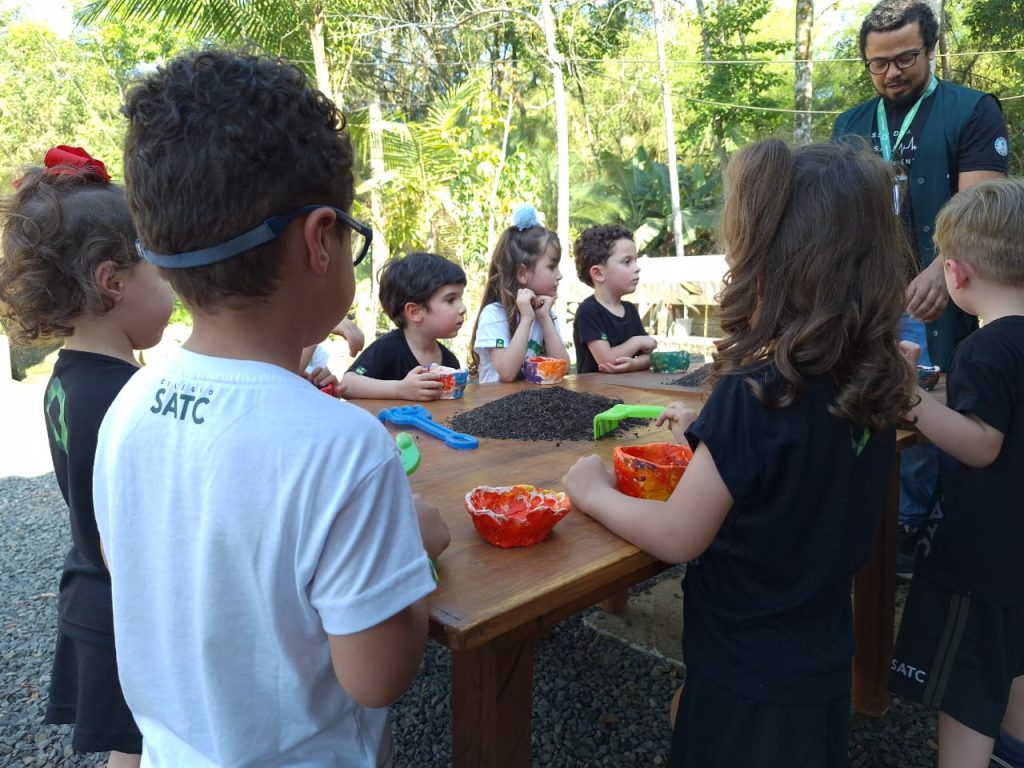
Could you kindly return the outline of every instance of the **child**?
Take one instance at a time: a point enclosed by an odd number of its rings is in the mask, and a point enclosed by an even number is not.
[[[302,349],[323,339],[352,303],[355,284],[353,266],[367,252],[371,230],[347,214],[353,199],[352,148],[341,115],[325,96],[311,88],[298,68],[273,59],[213,50],[181,55],[134,86],[126,99],[125,184],[144,259],[159,264],[193,316],[193,332],[182,348],[138,373],[115,401],[101,427],[94,479],[96,518],[111,575],[118,659],[124,693],[144,735],[145,761],[157,765],[391,765],[394,759],[386,706],[409,686],[423,655],[427,629],[427,596],[436,586],[428,559],[447,545],[447,531],[434,508],[413,499],[392,437],[372,415],[354,405],[331,401],[298,374]],[[359,255],[353,260],[352,233],[361,235]]]
[[[522,204],[514,210],[513,225],[502,233],[493,252],[482,302],[470,345],[472,352],[471,375],[479,375],[479,383],[511,382],[521,377],[526,358],[538,355],[569,360],[557,321],[552,308],[561,276],[558,266],[561,250],[557,235],[541,226],[533,206]]]
[[[0,205],[3,233],[3,259],[0,263],[0,304],[14,341],[24,343],[54,339],[65,340],[46,390],[44,406],[54,472],[71,516],[72,545],[65,559],[60,585],[58,634],[45,722],[73,724],[72,749],[81,752],[110,752],[108,766],[138,766],[143,740],[121,692],[115,658],[110,576],[102,560],[92,501],[93,465],[99,425],[113,398],[139,367],[132,350],[150,348],[159,341],[173,307],[173,294],[152,265],[141,263],[134,247],[135,231],[122,188],[110,182],[103,164],[78,148],[60,146],[47,151],[44,168],[30,168],[16,184],[16,193]]]
[[[646,333],[635,304],[621,300],[623,296],[635,291],[639,279],[640,269],[632,233],[621,225],[599,225],[584,230],[573,245],[578,277],[586,284],[594,288],[594,294],[580,304],[575,315],[573,336],[577,354],[577,373],[607,372],[620,373],[647,369],[650,365],[649,353],[656,347],[656,341]]]
[[[437,373],[428,369],[431,364],[457,369],[461,367],[455,355],[438,342],[438,338],[454,338],[462,326],[466,311],[462,299],[467,277],[461,267],[434,253],[412,252],[404,257],[389,260],[380,271],[379,294],[382,307],[397,327],[374,342],[357,358],[344,376],[342,381],[347,397],[416,400],[434,400],[442,394],[442,386]]]
[[[982,328],[957,345],[947,372],[948,408],[921,389],[913,413],[919,429],[940,451],[940,495],[929,521],[928,530],[910,589],[890,673],[890,686],[895,694],[938,708],[939,766],[960,768],[987,767],[996,737],[996,756],[1003,766],[1024,767],[1024,520],[1021,515],[1020,475],[1024,459],[1024,180],[987,181],[954,196],[938,215],[934,236],[950,296],[960,309],[985,320]],[[916,346],[907,344],[907,356],[916,365]]]
[[[667,408],[662,418],[681,442],[685,435],[694,449],[694,457],[671,497],[665,502],[630,498],[618,492],[598,456],[581,459],[563,479],[575,507],[598,519],[613,532],[667,563],[690,562],[684,582],[684,652],[688,675],[673,733],[669,765],[702,768],[709,766],[846,766],[852,653],[851,581],[871,550],[895,456],[895,430],[911,400],[912,380],[896,349],[909,255],[891,206],[891,172],[880,160],[846,146],[812,145],[792,150],[775,138],[743,147],[730,162],[721,234],[730,271],[721,299],[722,338],[714,361],[713,388],[699,417],[679,403]]]
[[[345,387],[330,370],[328,366],[330,361],[328,351],[320,344],[316,344],[303,349],[300,365],[300,369],[307,380],[326,393],[339,398],[345,395]],[[363,333],[353,321],[345,318],[336,325],[330,333],[342,336],[347,342],[350,356],[355,357],[362,350],[365,340]]]

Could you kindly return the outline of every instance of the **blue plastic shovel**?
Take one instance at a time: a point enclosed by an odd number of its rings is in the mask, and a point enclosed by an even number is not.
[[[421,405],[410,405],[384,409],[378,413],[378,418],[383,422],[388,422],[396,425],[414,427],[428,434],[441,440],[449,447],[460,450],[476,449],[479,445],[479,440],[475,437],[457,432],[434,422],[429,411]]]

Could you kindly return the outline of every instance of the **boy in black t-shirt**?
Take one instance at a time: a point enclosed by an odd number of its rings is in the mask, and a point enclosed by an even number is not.
[[[1024,531],[1019,476],[1024,463],[1024,245],[1024,180],[1001,180],[982,183],[954,196],[936,220],[935,236],[949,294],[961,309],[984,320],[984,326],[958,345],[947,372],[948,408],[920,389],[920,402],[913,410],[919,430],[940,449],[940,496],[929,520],[926,539],[910,590],[891,669],[890,688],[898,695],[939,708],[939,765],[987,766],[991,755],[1004,766],[1024,766]],[[916,364],[918,348],[906,344],[905,355]]]
[[[655,349],[656,341],[646,333],[635,304],[621,300],[623,296],[635,291],[640,273],[636,248],[631,232],[621,225],[599,225],[584,230],[574,244],[574,256],[580,280],[594,288],[594,294],[580,304],[575,315],[573,336],[577,357],[577,373],[607,372],[620,373],[647,369],[650,365],[649,353]]]
[[[433,364],[458,369],[461,364],[452,352],[439,343],[438,339],[455,337],[464,322],[466,310],[462,298],[466,282],[465,274],[460,266],[434,253],[413,252],[402,258],[392,259],[381,269],[379,295],[382,307],[397,327],[374,342],[356,359],[342,380],[346,397],[415,400],[427,401],[439,398],[443,391],[439,373],[427,367]]]

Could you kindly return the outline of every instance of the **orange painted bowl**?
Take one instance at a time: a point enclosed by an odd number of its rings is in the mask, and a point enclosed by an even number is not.
[[[526,359],[524,366],[524,376],[526,381],[539,384],[553,384],[561,381],[568,371],[568,360],[538,356],[533,356]]]
[[[438,399],[458,399],[463,397],[466,385],[468,381],[469,373],[467,369],[456,369],[449,367],[435,364],[431,364],[428,368],[439,375],[439,380],[442,385],[442,389]]]
[[[490,544],[504,548],[532,546],[545,539],[554,527],[570,511],[570,500],[564,492],[540,489],[530,485],[520,484],[501,487],[479,486],[466,493],[465,505],[478,532]]]
[[[613,468],[618,490],[627,495],[640,498],[660,500],[668,500],[693,456],[690,447],[673,443],[653,443],[639,446],[617,446],[613,451]]]

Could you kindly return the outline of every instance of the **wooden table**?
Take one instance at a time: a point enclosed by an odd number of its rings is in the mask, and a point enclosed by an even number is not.
[[[671,440],[669,431],[648,425],[599,441],[536,442],[482,439],[478,449],[459,452],[412,428],[422,455],[421,468],[411,477],[413,489],[438,507],[451,532],[452,543],[439,560],[440,585],[430,599],[430,636],[450,649],[452,656],[452,765],[479,768],[530,765],[534,638],[559,621],[664,570],[667,566],[629,544],[583,514],[571,511],[542,544],[522,549],[499,549],[481,540],[464,507],[465,493],[475,486],[526,483],[545,488],[559,488],[562,475],[580,457],[597,452],[609,466],[613,446]],[[857,633],[854,699],[859,708],[880,714],[889,704],[885,684],[892,646],[895,539],[895,506],[885,513],[893,519],[882,524],[874,560],[857,579],[855,609]],[[626,382],[617,376],[594,374],[568,378],[559,386],[631,402],[662,404],[685,399],[698,409],[703,398],[698,391],[660,385],[672,375],[646,373],[647,379]],[[426,403],[436,422],[533,385],[517,384],[468,385],[463,399]],[[381,400],[354,401],[371,412],[402,403]]]

